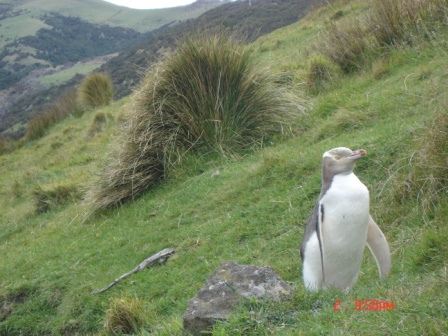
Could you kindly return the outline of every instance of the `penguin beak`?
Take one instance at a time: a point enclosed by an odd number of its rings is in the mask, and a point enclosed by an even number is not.
[[[353,152],[349,155],[348,154],[347,159],[357,160],[358,159],[367,154],[367,150],[366,152],[364,149],[360,149]]]

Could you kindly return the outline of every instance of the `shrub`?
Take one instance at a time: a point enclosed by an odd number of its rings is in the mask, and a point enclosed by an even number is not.
[[[96,113],[93,121],[87,133],[87,137],[90,138],[94,137],[97,133],[103,132],[107,127],[108,118],[107,118],[106,114],[102,112],[97,112],[99,113]]]
[[[192,36],[179,45],[177,51],[170,55],[160,64],[149,71],[134,94],[128,127],[124,130],[116,153],[110,155],[109,161],[98,181],[94,183],[86,198],[97,208],[104,208],[113,205],[117,205],[142,193],[156,181],[166,176],[170,165],[180,160],[182,153],[191,150],[215,151],[221,154],[235,153],[241,150],[260,146],[267,136],[285,131],[289,128],[288,123],[298,110],[297,100],[278,85],[268,71],[255,61],[251,50],[237,41],[231,36],[222,33]]]
[[[11,137],[7,136],[0,136],[0,155],[6,154],[11,152],[15,149],[17,145],[15,140]]]
[[[372,33],[378,47],[407,45],[412,44],[420,38],[430,38],[434,31],[439,30],[439,24],[446,27],[448,23],[448,6],[445,0],[374,0],[372,8],[368,13],[368,23],[369,29]]]
[[[105,326],[108,332],[111,332],[115,334],[136,334],[139,330],[147,324],[148,316],[146,311],[144,302],[136,297],[124,297],[122,298],[116,298],[112,299],[106,312]]]
[[[417,136],[415,141],[417,148],[409,172],[398,181],[395,190],[395,200],[400,202],[404,199],[419,199],[424,213],[438,205],[445,206],[445,204],[440,204],[441,195],[448,193],[448,103],[446,94],[444,98],[440,103],[440,109],[436,112],[434,116],[424,127],[421,134]]]
[[[62,110],[66,111],[65,115],[70,115],[76,117],[81,117],[85,111],[83,107],[79,104],[78,99],[78,94],[76,89],[71,89],[66,91],[58,98],[57,103],[58,107]]]
[[[374,79],[378,80],[389,75],[390,73],[389,74],[388,64],[382,59],[378,59],[372,63],[371,69],[373,76]]]
[[[48,211],[52,208],[59,205],[65,204],[71,201],[74,201],[80,198],[80,194],[76,185],[69,185],[60,184],[44,187],[37,185],[33,191],[33,196],[36,209],[36,212],[41,213]]]
[[[363,27],[363,24],[358,20],[353,20],[342,24],[330,23],[323,37],[320,41],[318,47],[320,51],[324,56],[337,65],[338,65],[343,72],[348,73],[361,68],[364,62],[365,54],[369,47],[369,43],[366,37],[367,33]]]
[[[448,5],[446,0],[372,0],[370,8],[365,16],[349,21],[331,22],[323,33],[323,37],[318,43],[319,53],[338,65],[343,71],[347,73],[361,68],[370,55],[382,54],[389,47],[399,47],[418,43],[422,40],[434,39],[440,32],[445,31],[448,26]]]
[[[87,108],[95,108],[106,105],[110,104],[112,100],[113,96],[113,86],[112,81],[108,75],[104,73],[94,72],[85,78],[79,87],[79,97],[81,104]]]
[[[306,77],[306,82],[308,90],[313,94],[317,94],[319,93],[328,86],[329,82],[331,82],[335,72],[334,67],[328,60],[320,56],[315,56],[310,62],[309,68]]]
[[[56,123],[66,117],[63,110],[62,112],[56,105],[48,105],[44,113],[35,116],[28,122],[27,127],[26,134],[25,136],[27,140],[34,140],[39,138],[43,136],[48,129]]]
[[[413,182],[421,194],[420,198],[426,208],[438,202],[441,194],[448,192],[448,102],[446,98],[440,106],[440,110],[436,112],[434,119],[426,126],[426,132],[418,139],[419,149],[417,158],[418,164],[413,173]]]
[[[69,115],[78,116],[82,115],[84,109],[78,104],[76,90],[72,89],[65,92],[53,103],[47,106],[44,113],[37,115],[31,119],[28,123],[25,138],[28,140],[34,140],[43,136],[50,127],[64,119]]]

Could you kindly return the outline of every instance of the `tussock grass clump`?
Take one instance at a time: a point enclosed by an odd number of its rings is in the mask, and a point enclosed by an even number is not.
[[[325,58],[320,56],[315,56],[310,62],[307,74],[306,75],[306,81],[307,87],[310,93],[314,94],[318,94],[328,86],[334,78],[336,73],[334,65]]]
[[[76,89],[65,91],[54,103],[47,106],[44,113],[37,115],[31,119],[28,123],[25,138],[28,140],[34,140],[44,136],[47,130],[70,115],[77,117],[81,116],[85,110],[78,104]]]
[[[95,115],[94,119],[87,133],[87,137],[90,138],[94,137],[97,133],[103,132],[107,127],[108,122],[108,118],[106,114],[103,112],[97,112]]]
[[[116,298],[112,299],[106,312],[105,325],[107,331],[116,334],[136,334],[139,330],[147,324],[148,318],[148,314],[145,308],[145,303],[140,299],[136,297],[124,297],[120,298]]]
[[[439,205],[446,206],[439,202],[448,191],[448,102],[446,96],[445,100],[441,102],[440,108],[426,125],[422,132],[416,139],[416,143],[417,149],[412,160],[410,171],[397,183],[395,194],[396,202],[404,199],[413,198],[418,199],[425,213],[429,213],[431,209]]]
[[[390,73],[389,74],[388,64],[382,59],[377,59],[377,60],[373,62],[371,68],[372,74],[374,79],[379,80],[389,75]]]
[[[348,73],[360,69],[364,62],[365,54],[369,47],[369,43],[366,31],[359,19],[355,19],[340,24],[330,23],[323,37],[318,44],[318,49],[325,57],[338,66],[343,72]]]
[[[227,152],[260,144],[267,135],[285,130],[285,125],[291,113],[290,97],[274,83],[274,79],[262,65],[255,61],[251,50],[238,42],[233,37],[223,34],[201,35],[186,39],[179,47],[178,52],[168,58],[155,76],[151,73],[148,85],[155,88],[157,96],[145,89],[146,97],[141,94],[142,103],[150,100],[159,111],[172,122],[177,132],[178,141],[184,146],[188,147],[195,143],[220,152]]]
[[[416,187],[422,193],[421,198],[424,206],[428,207],[438,202],[441,195],[448,192],[448,99],[446,98],[433,120],[427,125],[426,132],[418,141],[421,147],[418,153],[418,167],[413,173],[412,178]]]
[[[422,41],[437,39],[438,35],[448,27],[448,3],[444,0],[371,0],[370,8],[364,15],[351,20],[340,21],[337,24],[333,22],[328,25],[323,37],[318,43],[318,49],[321,54],[336,64],[346,73],[361,69],[366,62],[373,56],[384,53],[388,47],[399,47],[418,44]]]
[[[58,184],[44,187],[39,185],[35,187],[32,193],[34,200],[36,211],[38,213],[43,213],[49,211],[50,209],[59,205],[65,204],[80,199],[80,193],[77,186],[73,185]]]
[[[67,115],[65,110],[61,110],[56,104],[53,104],[48,106],[43,114],[37,115],[31,119],[28,123],[27,127],[26,136],[25,136],[27,140],[34,140],[42,137],[51,126],[64,119]]]
[[[72,89],[70,89],[63,93],[57,100],[57,104],[61,110],[65,110],[66,111],[66,115],[69,115],[75,117],[80,117],[84,114],[85,110],[79,103],[78,100],[78,93],[76,88]]]
[[[367,25],[379,47],[390,46],[397,46],[415,44],[420,38],[429,39],[435,37],[436,32],[448,26],[448,3],[444,0],[373,0],[373,6],[367,15]]]
[[[17,144],[15,140],[11,137],[7,136],[0,136],[0,155],[6,154],[11,152],[16,148]]]
[[[277,133],[288,132],[292,118],[298,111],[297,99],[280,87],[267,68],[262,67],[254,58],[250,48],[240,43],[233,37],[223,33],[215,34],[209,33],[188,38],[179,44],[177,51],[168,56],[163,62],[149,71],[134,94],[128,126],[123,132],[116,153],[110,155],[110,160],[99,181],[95,183],[87,195],[87,200],[97,208],[105,208],[113,205],[117,205],[142,193],[152,184],[165,177],[170,166],[179,161],[184,153],[190,150],[214,151],[224,155],[261,146],[267,137]]]
[[[82,105],[88,108],[96,108],[102,106],[108,105],[112,102],[113,94],[113,86],[111,78],[105,73],[94,72],[85,78],[78,88],[79,95],[79,99]]]

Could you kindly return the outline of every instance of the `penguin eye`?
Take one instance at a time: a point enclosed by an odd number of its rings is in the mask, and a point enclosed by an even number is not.
[[[335,160],[340,160],[340,156],[335,156],[335,158],[334,156]]]

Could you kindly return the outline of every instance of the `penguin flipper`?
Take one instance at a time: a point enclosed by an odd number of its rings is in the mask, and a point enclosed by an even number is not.
[[[367,239],[367,245],[376,261],[379,271],[381,279],[388,276],[391,270],[391,256],[389,246],[387,241],[384,235],[381,230],[372,218],[370,215],[369,219]]]

